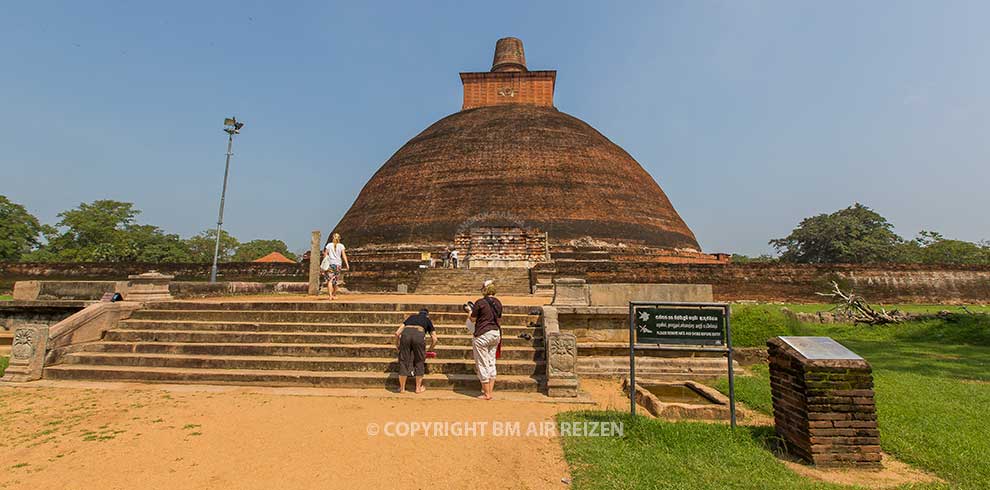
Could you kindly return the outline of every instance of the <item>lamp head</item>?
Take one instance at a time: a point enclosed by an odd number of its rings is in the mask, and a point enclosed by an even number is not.
[[[240,130],[244,125],[244,123],[237,121],[235,117],[230,117],[224,119],[224,131],[230,134],[239,134]]]

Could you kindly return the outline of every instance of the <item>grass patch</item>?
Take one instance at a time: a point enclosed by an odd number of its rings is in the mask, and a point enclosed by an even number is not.
[[[987,407],[990,403],[990,316],[959,314],[947,318],[878,326],[831,324],[802,324],[795,329],[803,334],[830,336],[866,358],[873,366],[882,448],[901,460],[931,472],[950,482],[952,488],[972,489],[985,488],[990,478],[990,463],[984,455],[990,454],[990,431],[986,424]],[[754,376],[736,378],[736,398],[756,410],[772,413],[768,369],[762,365],[751,369]],[[723,393],[727,393],[727,381],[723,379],[713,385]],[[756,332],[747,332],[751,338],[765,334],[769,329],[760,326]],[[771,309],[780,307],[751,305],[755,308]],[[733,328],[746,328],[743,322]]]
[[[558,415],[560,422],[581,422],[624,423],[624,434],[620,437],[563,437],[564,455],[571,464],[574,489],[651,489],[704,490],[716,488],[747,490],[760,490],[768,488],[805,489],[837,489],[841,487],[809,480],[795,474],[778,461],[768,449],[774,436],[772,427],[740,427],[735,433],[726,425],[682,422],[673,423],[615,412],[565,412]]]
[[[946,318],[879,326],[836,324],[805,324],[779,313],[781,305],[733,305],[733,339],[736,346],[765,346],[766,339],[781,335],[818,335],[832,337],[867,359],[873,366],[882,449],[906,463],[935,474],[948,482],[910,485],[902,488],[919,489],[985,489],[990,479],[990,429],[986,423],[990,398],[990,315],[953,314]],[[735,432],[720,424],[661,421],[614,412],[572,412],[559,414],[560,421],[625,422],[623,437],[561,437],[565,455],[571,466],[575,489],[698,489],[717,488],[740,489],[822,489],[845,488],[808,479],[791,472],[773,456],[776,439],[772,428],[742,427]],[[754,410],[772,414],[768,367],[760,365],[750,368],[752,375],[736,377],[736,398]],[[952,307],[936,305],[910,305],[901,311],[922,312],[953,311]],[[829,305],[787,305],[794,311],[822,311]],[[728,392],[727,379],[713,383],[721,392]],[[968,308],[975,313],[987,308]]]
[[[779,306],[765,305],[750,305],[731,305],[731,322],[732,344],[736,347],[752,347],[765,346],[767,339],[778,336],[807,335],[805,325],[793,318],[782,314]]]
[[[0,376],[3,376],[4,372],[7,367],[9,362],[9,358],[5,356],[0,356]]]
[[[13,300],[13,297],[10,295],[0,295],[0,301],[9,301]]]
[[[769,368],[765,365],[756,365],[748,368],[755,376],[735,376],[735,396],[737,401],[741,402],[751,409],[767,414],[772,414],[772,403],[769,379]],[[726,395],[729,391],[727,378],[720,378],[711,385]]]

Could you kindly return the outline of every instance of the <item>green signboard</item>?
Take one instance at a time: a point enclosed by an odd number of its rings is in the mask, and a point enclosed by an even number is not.
[[[726,345],[725,320],[725,307],[682,307],[660,306],[637,306],[633,309],[636,343],[661,344],[681,344],[722,346]]]

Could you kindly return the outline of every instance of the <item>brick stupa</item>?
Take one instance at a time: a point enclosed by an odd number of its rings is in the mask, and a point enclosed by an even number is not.
[[[528,236],[527,247],[538,249],[529,235],[537,235],[552,247],[579,242],[609,246],[635,246],[664,251],[682,261],[712,262],[713,256],[701,253],[697,240],[657,183],[628,153],[586,123],[554,107],[555,70],[531,71],[527,68],[522,42],[514,37],[498,40],[491,71],[460,73],[463,86],[463,110],[439,120],[401,147],[372,177],[334,231],[341,233],[349,247],[384,249],[419,247],[426,248],[469,243],[466,235],[482,229],[490,242],[509,242],[493,235],[515,229]]]

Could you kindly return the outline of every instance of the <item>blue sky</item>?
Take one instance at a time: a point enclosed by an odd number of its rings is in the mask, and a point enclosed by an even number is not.
[[[990,239],[990,40],[986,28],[990,3],[977,1],[794,2],[706,1],[648,2],[341,2],[6,2],[0,20],[0,192],[51,223],[58,212],[95,199],[109,198],[134,202],[143,212],[139,220],[187,237],[215,225],[225,146],[222,119],[231,114],[248,123],[235,144],[224,228],[242,240],[279,237],[297,251],[307,247],[310,229],[328,230],[339,220],[369,177],[408,139],[461,106],[460,71],[487,71],[497,37],[523,38],[530,69],[557,69],[556,106],[586,121],[633,155],[659,182],[706,251],[757,254],[770,251],[766,240],[786,235],[801,218],[863,202],[887,217],[907,239],[926,228],[967,241]],[[422,183],[410,183],[410,196]]]

